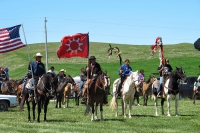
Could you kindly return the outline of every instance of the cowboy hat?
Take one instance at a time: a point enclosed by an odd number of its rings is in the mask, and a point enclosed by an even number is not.
[[[36,53],[35,57],[42,57],[41,53]]]
[[[63,72],[61,71],[66,72],[66,70],[62,69],[61,69],[60,72]]]
[[[95,60],[96,59],[95,56],[90,56],[89,60]]]

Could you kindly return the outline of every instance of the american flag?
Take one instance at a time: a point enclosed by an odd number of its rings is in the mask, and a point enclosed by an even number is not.
[[[0,29],[0,53],[4,53],[8,52],[13,51],[26,46],[27,45],[23,44],[20,38],[19,31],[19,29],[21,25],[17,25],[12,27],[6,28],[4,28]]]

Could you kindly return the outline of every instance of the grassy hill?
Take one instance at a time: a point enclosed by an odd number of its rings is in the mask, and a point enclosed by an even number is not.
[[[180,44],[168,45],[164,45],[164,57],[169,59],[171,65],[174,70],[176,66],[178,67],[182,66],[185,71],[187,76],[193,76],[198,75],[199,71],[199,64],[200,66],[199,58],[200,52],[194,49],[194,44],[182,43]],[[144,69],[146,78],[153,72],[157,72],[157,68],[159,64],[158,50],[153,57],[149,59],[150,49],[150,45],[134,45],[116,44],[112,44],[113,47],[118,46],[122,53],[122,57],[123,61],[128,58],[131,62],[131,66],[135,72],[137,70]],[[87,60],[83,58],[77,58],[79,57],[67,59],[58,59],[56,53],[61,43],[54,42],[56,43],[48,43],[48,56],[49,68],[52,64],[54,66],[57,73],[63,68],[67,70],[67,74],[74,76],[80,75],[80,68],[85,67],[87,63]],[[9,53],[1,54],[1,66],[5,67],[9,67],[10,71],[10,77],[17,79],[21,78],[27,73],[28,58],[27,47],[20,49]],[[90,55],[95,55],[103,70],[106,70],[111,77],[112,81],[118,77],[117,72],[119,68],[119,61],[115,53],[109,60],[107,51],[109,47],[108,43],[104,43],[90,42]],[[28,45],[30,53],[30,57],[31,61],[34,61],[34,55],[39,51],[43,56],[42,60],[45,64],[45,47],[44,43],[38,43],[40,44]]]

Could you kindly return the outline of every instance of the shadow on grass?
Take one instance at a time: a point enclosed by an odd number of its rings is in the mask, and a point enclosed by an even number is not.
[[[56,122],[66,122],[75,123],[79,121],[71,120],[64,120],[66,119],[62,120],[58,120],[50,119],[51,120],[47,120],[47,123],[53,122],[51,123]]]
[[[112,119],[104,119],[104,121],[114,121],[125,122],[127,120],[123,118],[123,119],[118,118],[114,118]]]
[[[142,115],[137,114],[133,115],[130,116],[134,117],[157,117],[154,115]]]
[[[191,115],[189,114],[190,115],[186,114],[188,115],[184,114],[179,115],[181,114],[177,115],[180,116],[199,116],[197,115]]]

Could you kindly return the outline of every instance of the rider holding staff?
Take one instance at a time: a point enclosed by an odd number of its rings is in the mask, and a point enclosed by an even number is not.
[[[96,62],[96,60],[95,56],[90,56],[89,60],[89,64],[87,68],[86,69],[87,75],[88,73],[88,77],[90,80],[89,86],[88,88],[89,90],[93,88],[91,87],[94,86],[96,80],[98,76],[98,75],[102,74],[101,68],[99,63]],[[107,104],[108,103],[106,95],[104,97],[104,104]]]

